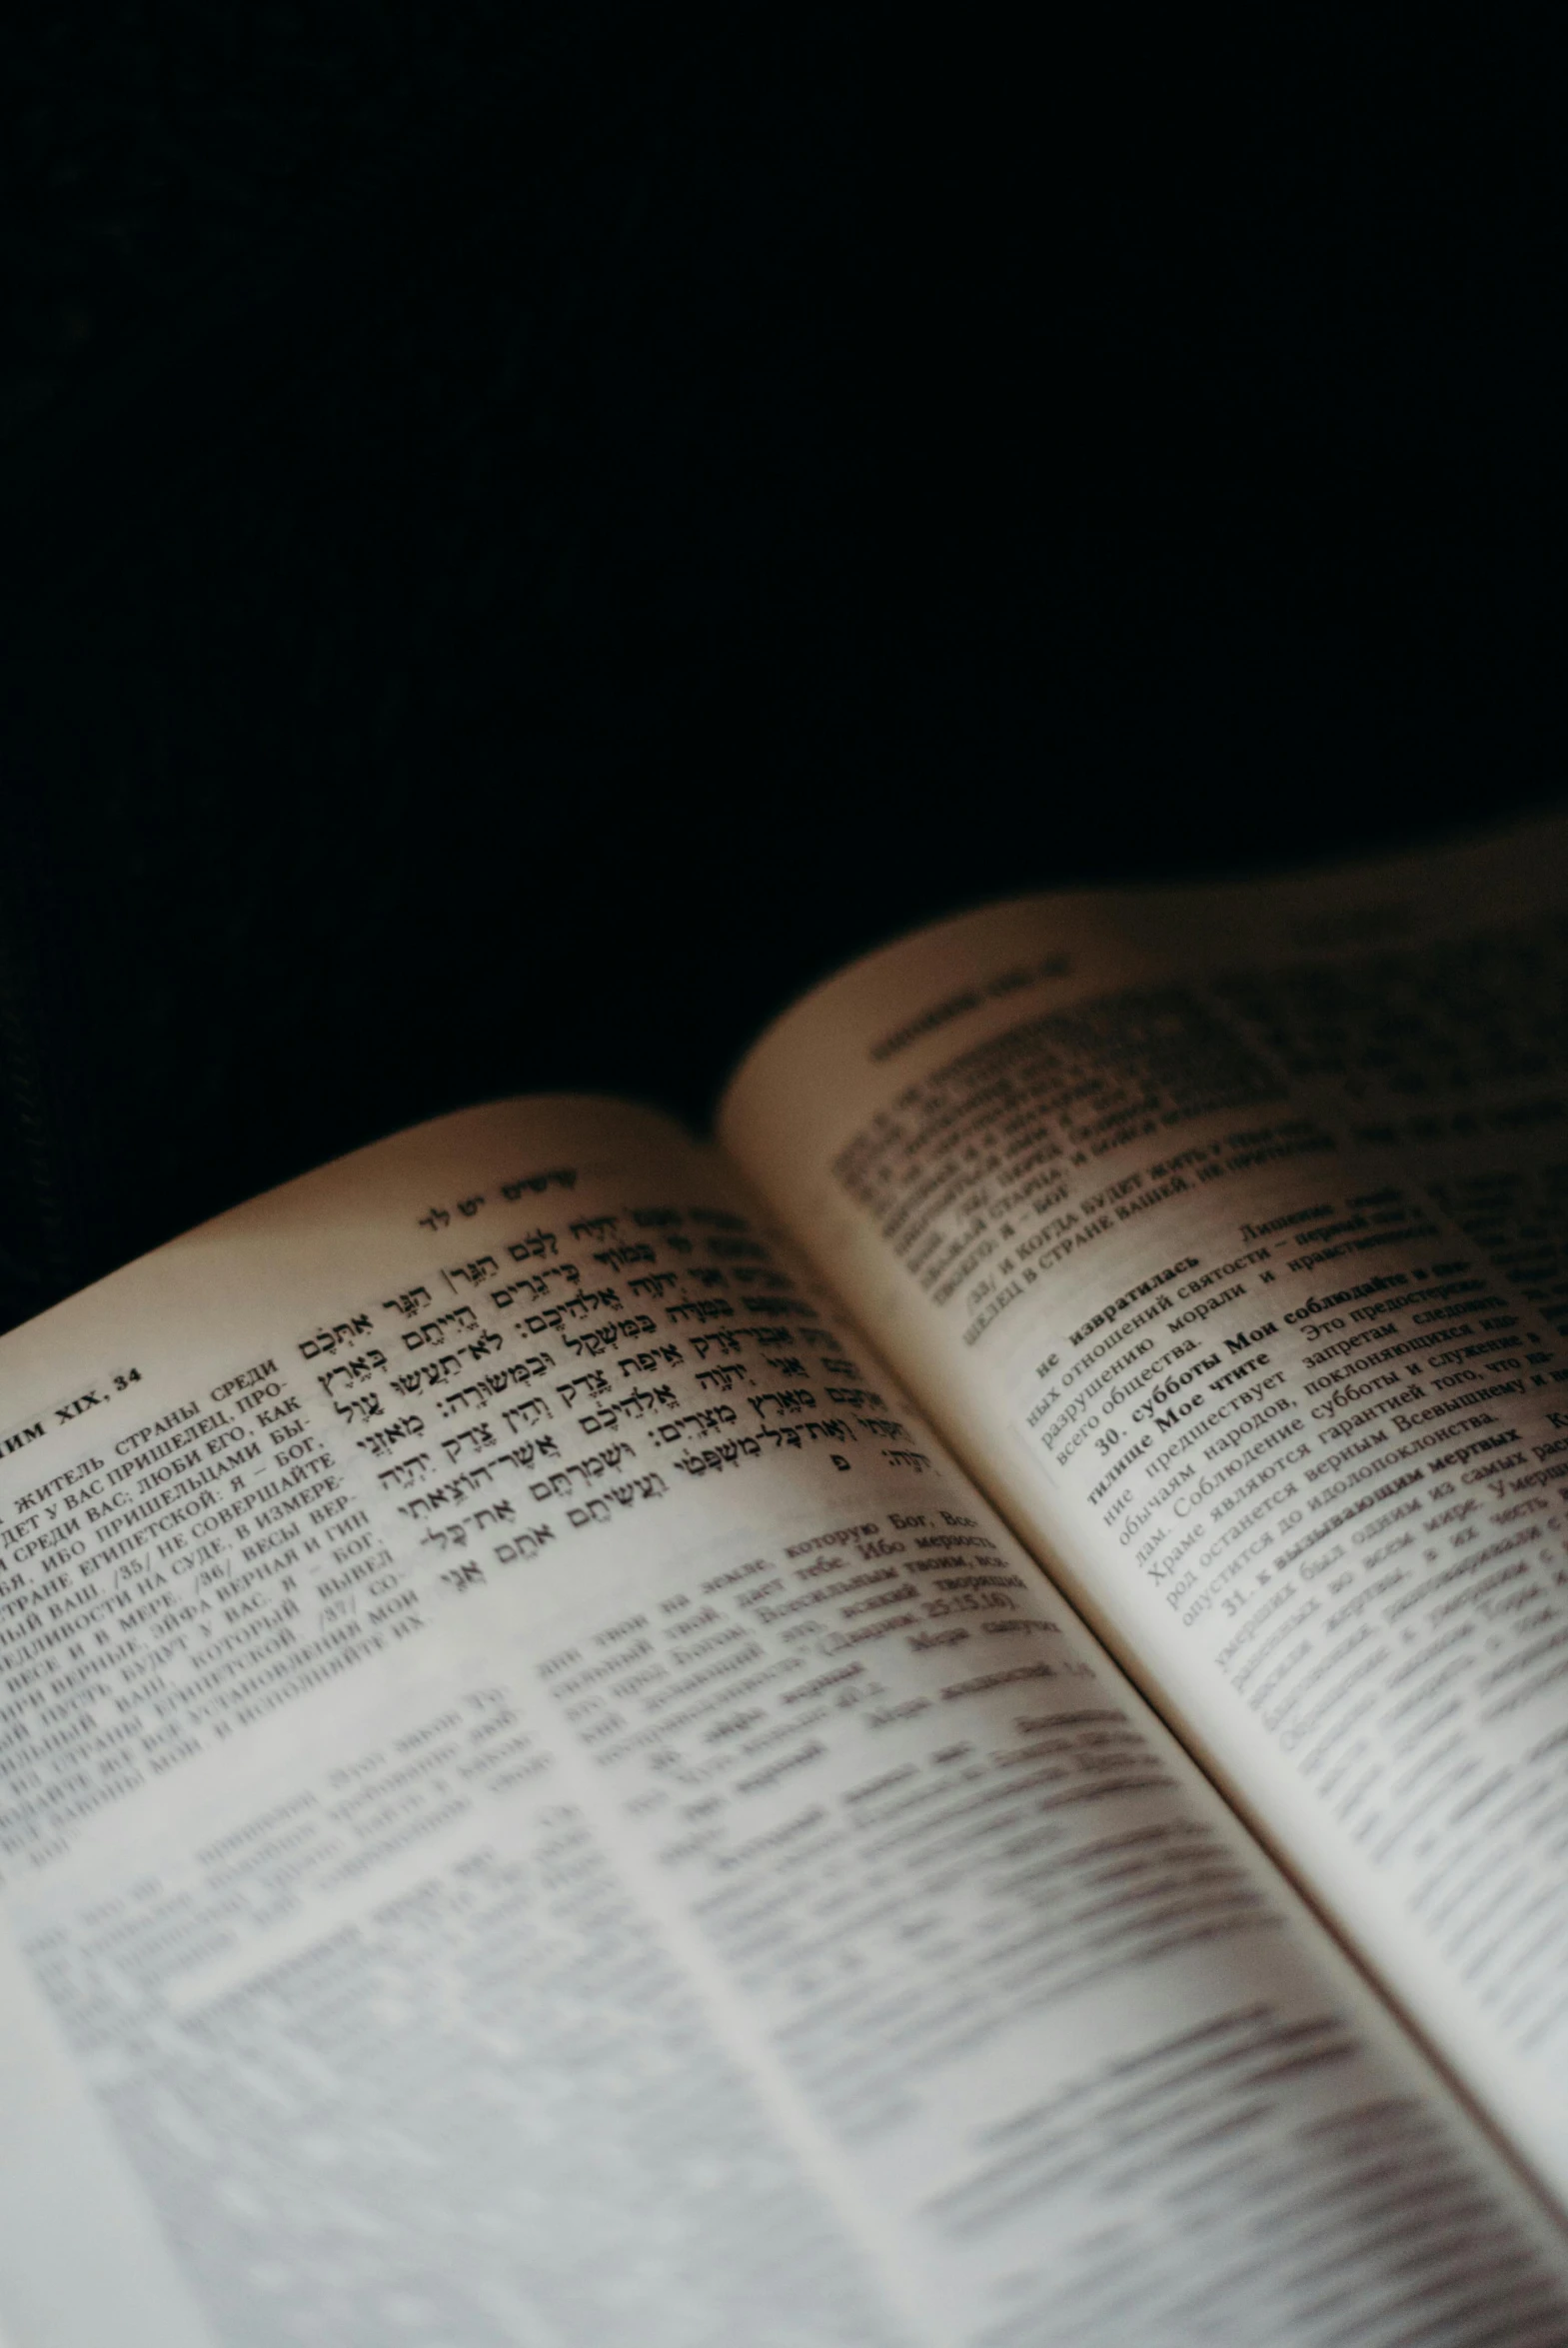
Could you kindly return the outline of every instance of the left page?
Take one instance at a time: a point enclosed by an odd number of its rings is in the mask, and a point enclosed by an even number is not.
[[[1214,2327],[1299,2348],[1396,2341],[1427,2321],[1455,2344],[1568,2338],[1563,2239],[843,1325],[754,1221],[713,1157],[646,1112],[571,1100],[479,1110],[399,1138],[219,1219],[4,1340],[0,1429],[0,2325],[11,2348],[559,2348],[1189,2342]]]

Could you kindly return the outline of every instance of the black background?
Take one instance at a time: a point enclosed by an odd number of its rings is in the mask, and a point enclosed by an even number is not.
[[[848,956],[932,914],[1031,885],[1246,870],[1432,837],[1541,805],[1561,789],[1562,62],[1548,12],[1275,12],[1200,30],[1111,10],[1000,23],[855,6],[638,10],[590,0],[550,13],[514,0],[51,0],[6,34],[0,144],[8,286],[0,396],[0,747],[5,752],[3,1301],[12,1318],[258,1186],[446,1106],[520,1090],[614,1088],[705,1118],[728,1067],[773,1010]]]

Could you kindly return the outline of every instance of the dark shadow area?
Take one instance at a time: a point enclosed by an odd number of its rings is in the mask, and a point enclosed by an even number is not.
[[[384,1132],[470,1099],[540,1089],[630,1091],[703,1119],[730,1064],[773,1011],[839,961],[927,917],[994,894],[1086,880],[1206,873],[1350,854],[1521,813],[1560,790],[1560,59],[1533,19],[1419,34],[1248,31],[1249,50],[1103,23],[1092,46],[966,30],[938,49],[902,15],[851,6],[651,12],[332,0],[301,10],[82,1],[15,33],[0,135],[13,280],[0,394],[0,746],[5,751],[5,1305],[13,1318],[226,1203]]]

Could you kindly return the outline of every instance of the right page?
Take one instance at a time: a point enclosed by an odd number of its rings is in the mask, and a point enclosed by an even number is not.
[[[728,1150],[793,1228],[986,1487],[1549,2190],[1568,2204],[1568,822],[1340,874],[1226,887],[1032,898],[962,917],[873,955],[808,997],[764,1038],[733,1083],[721,1121]]]

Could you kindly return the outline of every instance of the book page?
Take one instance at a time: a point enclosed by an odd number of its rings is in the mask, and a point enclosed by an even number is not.
[[[1563,825],[1502,842],[1343,875],[1236,888],[1037,899],[962,918],[870,958],[785,1017],[745,1066],[724,1118],[731,1151],[787,1218],[981,1479],[1559,2197],[1568,2198],[1568,928]]]
[[[0,2316],[17,2348],[507,2342],[653,2348],[1187,2342],[1198,2328],[1305,2348],[1398,2342],[1423,2322],[1458,2344],[1568,2336],[1568,2275],[1560,2235],[841,1321],[735,1193],[717,1159],[650,1114],[584,1101],[479,1110],[385,1144],[210,1224],[3,1341],[0,1860]]]

